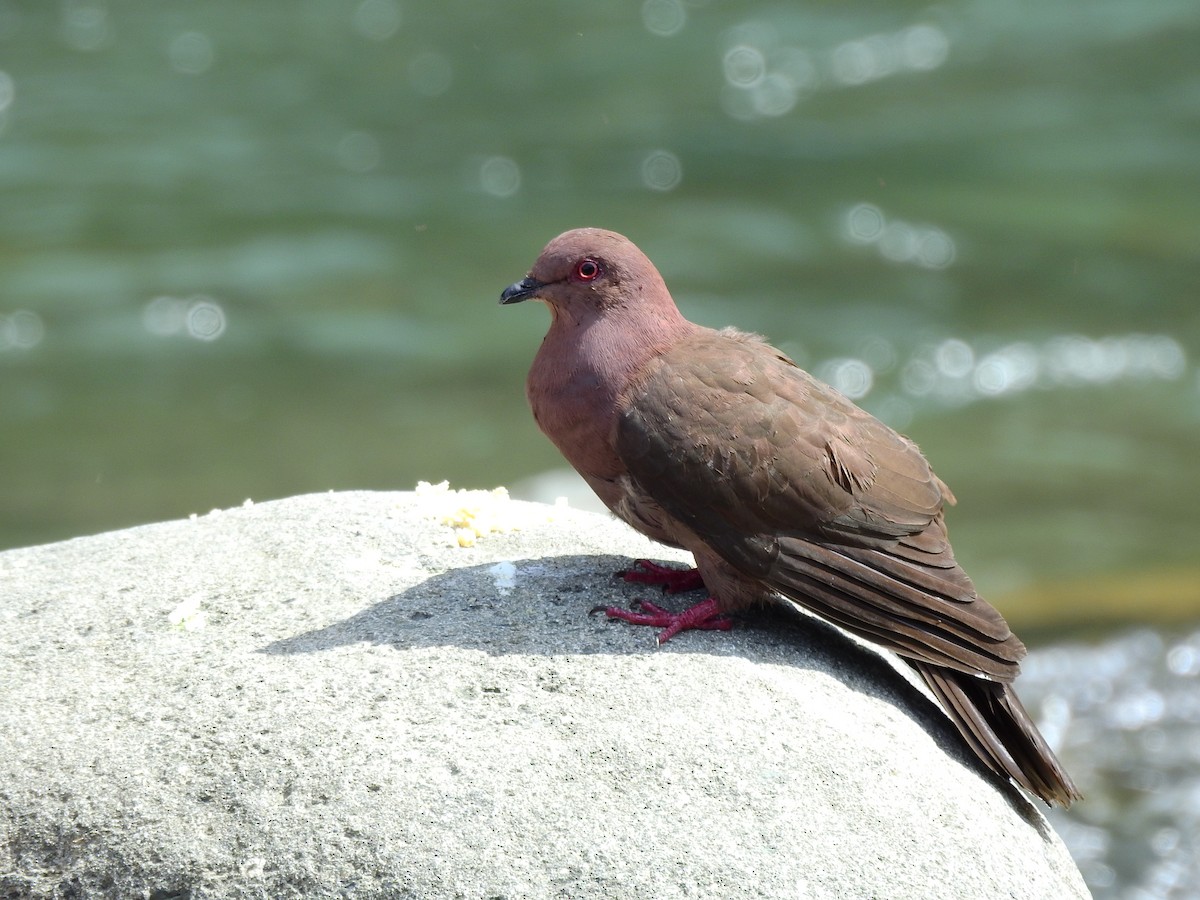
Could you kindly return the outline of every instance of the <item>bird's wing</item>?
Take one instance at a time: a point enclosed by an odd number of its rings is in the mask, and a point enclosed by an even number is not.
[[[1007,681],[1015,677],[1024,649],[995,609],[978,597],[970,580],[954,560],[940,513],[949,493],[912,442],[888,428],[754,337],[738,333],[708,331],[681,343],[653,363],[624,396],[613,439],[616,451],[638,489],[739,571],[851,630],[913,659]]]

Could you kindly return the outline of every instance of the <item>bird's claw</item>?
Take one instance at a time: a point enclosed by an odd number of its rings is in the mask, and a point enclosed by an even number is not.
[[[657,637],[657,643],[662,644],[681,632],[688,630],[730,630],[733,622],[726,616],[722,615],[715,599],[709,598],[676,614],[645,600],[633,601],[637,609],[628,610],[612,606],[599,606],[592,608],[591,613],[602,611],[609,619],[617,619],[636,625],[642,625],[664,628]]]
[[[693,568],[681,569],[658,564],[646,559],[635,559],[631,568],[617,572],[614,576],[623,578],[626,582],[661,586],[665,593],[679,593],[704,587],[703,581],[697,569]]]

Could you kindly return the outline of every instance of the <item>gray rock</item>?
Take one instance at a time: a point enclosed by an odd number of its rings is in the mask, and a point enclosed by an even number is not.
[[[365,492],[307,496],[0,554],[0,897],[24,897],[647,897],[1083,897],[1088,892],[1063,846],[1027,798],[981,771],[944,717],[880,658],[813,620],[757,614],[732,633],[692,632],[656,649],[651,631],[587,616],[593,604],[626,603],[648,592],[610,577],[633,556],[683,559],[604,517],[511,503],[496,515],[526,519],[521,530],[483,535],[472,548],[458,547],[453,530],[430,516],[455,498]]]

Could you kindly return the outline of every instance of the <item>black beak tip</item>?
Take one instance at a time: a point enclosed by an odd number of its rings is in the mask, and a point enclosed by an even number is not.
[[[544,285],[532,277],[528,277],[509,286],[501,293],[499,301],[501,305],[506,305],[521,302],[534,296],[536,291]]]

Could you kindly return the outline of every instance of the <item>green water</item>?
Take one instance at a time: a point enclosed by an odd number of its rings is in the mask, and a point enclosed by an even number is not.
[[[685,313],[703,323],[758,329],[918,441],[961,499],[950,520],[960,556],[989,592],[1192,567],[1200,541],[1200,376],[1200,8],[1194,1],[754,4],[663,0],[548,4],[345,2],[9,3],[0,10],[0,547],[24,545],[317,489],[410,488],[419,478],[482,487],[511,483],[561,464],[524,409],[522,378],[547,322],[538,307],[499,308],[498,290],[522,276],[544,241],[565,228],[589,223],[627,232],[659,263]],[[1175,615],[1200,617],[1200,600],[1183,590]]]

